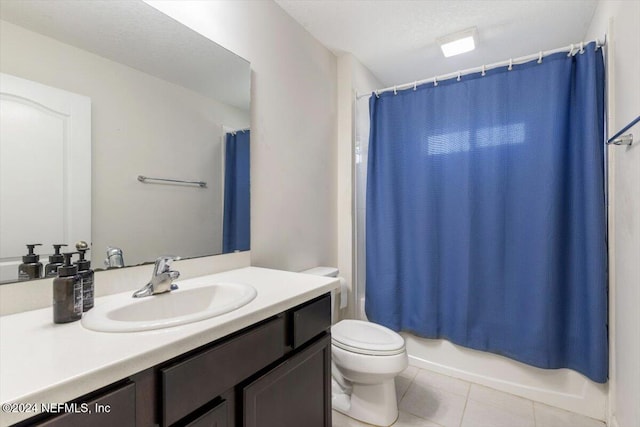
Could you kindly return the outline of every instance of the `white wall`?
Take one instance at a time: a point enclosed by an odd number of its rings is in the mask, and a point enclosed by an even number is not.
[[[164,253],[177,254],[184,257],[220,253],[222,244],[222,200],[221,145],[222,125],[240,128],[249,127],[249,113],[226,105],[181,87],[88,52],[2,21],[0,69],[4,72],[90,97],[92,104],[92,239],[95,260],[101,260],[108,245],[123,247],[126,263],[131,264],[149,261]],[[140,174],[155,177],[164,177],[207,181],[208,188],[170,186],[139,183],[135,178]],[[192,218],[197,215],[197,221],[185,221],[186,212]]]
[[[341,276],[345,278],[349,287],[348,309],[342,315],[351,318],[359,318],[359,305],[360,297],[359,292],[363,287],[356,284],[361,282],[361,278],[356,275],[362,273],[359,262],[364,253],[363,240],[355,238],[364,230],[364,205],[362,196],[364,191],[353,191],[356,187],[364,189],[363,173],[366,177],[366,151],[368,144],[368,131],[363,145],[359,143],[355,130],[357,117],[368,116],[368,108],[364,99],[366,109],[359,109],[355,100],[356,94],[369,93],[382,86],[378,79],[351,54],[343,54],[338,59],[338,145],[337,156],[338,178],[338,234],[337,238],[338,266]],[[358,156],[365,151],[365,163],[360,162]]]
[[[380,80],[358,61],[354,57],[353,64],[353,86],[358,97],[355,102],[354,115],[354,126],[358,130],[354,132],[354,142],[356,151],[355,162],[355,205],[355,225],[356,235],[362,237],[355,240],[356,287],[354,309],[353,313],[356,318],[365,318],[364,311],[365,275],[365,255],[366,185],[369,138],[369,96],[362,96],[384,87]]]
[[[346,279],[350,297],[346,311],[343,315],[351,312],[353,307],[354,271],[353,261],[354,251],[353,215],[352,208],[353,164],[352,160],[353,152],[353,123],[352,119],[353,103],[353,95],[351,69],[352,55],[346,54],[338,57],[337,66],[337,106],[338,110],[337,123],[338,134],[337,143],[337,172],[338,176],[337,187],[337,266],[340,272],[340,276]]]
[[[297,271],[319,265],[335,266],[337,261],[336,250],[336,57],[272,1],[226,1],[211,2],[186,1],[176,2],[148,1],[153,6],[250,61],[252,70],[252,108],[251,117],[252,139],[251,164],[251,255],[253,265]]]
[[[628,131],[634,135],[634,145],[630,147],[609,147],[609,196],[610,320],[609,324],[611,356],[610,367],[609,423],[610,427],[634,427],[640,425],[640,309],[640,208],[640,124]],[[640,114],[640,1],[600,1],[587,35],[588,40],[608,34],[608,90],[609,135],[612,135]]]

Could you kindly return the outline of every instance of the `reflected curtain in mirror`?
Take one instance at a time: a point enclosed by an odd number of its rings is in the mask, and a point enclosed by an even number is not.
[[[224,209],[223,220],[223,253],[249,250],[250,246],[250,130],[242,130],[226,134],[225,149]]]
[[[408,90],[370,96],[371,125],[367,184],[366,227],[366,315],[374,322],[429,338],[443,338],[467,347],[496,353],[542,368],[571,368],[598,382],[606,382],[608,369],[607,317],[607,271],[604,160],[604,68],[602,52],[592,43],[574,56],[560,53],[524,64],[471,75]]]

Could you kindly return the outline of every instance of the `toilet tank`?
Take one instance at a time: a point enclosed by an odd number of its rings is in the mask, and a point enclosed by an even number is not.
[[[337,268],[333,267],[329,267],[319,266],[320,267],[315,267],[307,270],[301,271],[301,273],[329,277],[338,277],[339,270]]]
[[[331,291],[331,323],[334,324],[339,320],[339,313],[341,309],[346,307],[347,301],[347,293],[348,293],[345,280],[343,278],[339,278],[340,282],[340,289]],[[338,277],[339,270],[334,267],[319,266],[307,270],[301,271],[301,273],[328,277]]]

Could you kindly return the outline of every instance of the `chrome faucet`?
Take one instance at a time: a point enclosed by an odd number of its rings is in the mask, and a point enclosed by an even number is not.
[[[169,256],[162,256],[156,259],[152,276],[151,281],[133,294],[134,299],[167,292],[177,289],[179,287],[171,282],[176,279],[181,275],[178,271],[171,270],[170,266],[173,261],[179,259],[179,257]]]
[[[123,254],[122,250],[120,248],[108,246],[107,251],[107,257],[104,262],[105,268],[120,268],[124,267]]]

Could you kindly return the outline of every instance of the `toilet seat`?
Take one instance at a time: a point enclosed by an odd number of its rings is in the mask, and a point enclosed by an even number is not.
[[[405,349],[404,339],[397,333],[383,326],[373,323],[357,320],[343,320],[331,327],[332,340],[332,344],[347,351],[360,354],[378,356],[395,355],[403,353]]]

